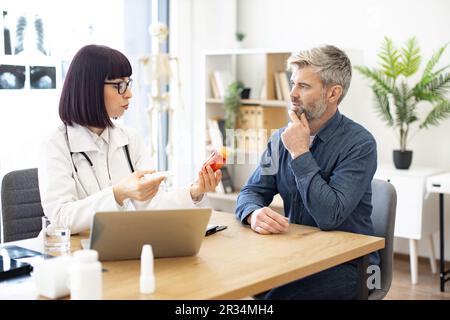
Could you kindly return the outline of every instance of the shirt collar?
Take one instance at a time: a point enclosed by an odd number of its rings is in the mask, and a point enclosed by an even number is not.
[[[99,137],[93,133],[86,127],[75,124],[72,126],[67,126],[67,135],[68,135],[70,151],[75,152],[98,151],[99,149],[96,143],[96,139],[100,138],[110,145],[111,148],[120,147],[127,145],[129,141],[128,137],[122,129],[116,126],[113,128],[106,128]]]
[[[105,129],[99,137],[106,143],[109,144],[109,131],[110,131],[109,127],[106,127]]]
[[[97,146],[103,146],[104,144],[108,144],[109,146],[109,128],[107,127],[102,131],[103,132],[99,135],[95,133],[90,130],[87,130],[87,131]]]
[[[99,150],[93,139],[87,127],[81,126],[77,124],[73,124],[72,126],[66,125],[68,135],[70,151],[73,152],[79,152],[94,151]]]
[[[129,138],[128,136],[121,127],[116,124],[115,125],[115,126],[111,128],[110,126],[109,131],[109,142],[110,146],[112,149],[116,148],[120,148],[124,146],[129,144]]]
[[[316,135],[316,137],[320,138],[321,141],[325,142],[332,137],[335,132],[339,126],[343,117],[339,110],[336,110],[336,112],[328,121],[324,126]]]

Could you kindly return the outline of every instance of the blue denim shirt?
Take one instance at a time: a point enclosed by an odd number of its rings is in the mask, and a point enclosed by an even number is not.
[[[376,142],[373,137],[365,128],[344,116],[338,111],[316,135],[309,152],[305,153],[293,160],[290,154],[281,141],[281,134],[287,127],[282,128],[273,134],[262,156],[259,164],[245,186],[241,189],[237,202],[236,215],[243,223],[247,223],[245,218],[255,210],[267,206],[272,202],[274,195],[279,193],[284,202],[284,213],[292,223],[318,227],[322,230],[338,230],[369,235],[373,235],[373,227],[371,219],[372,207],[371,199],[372,195],[371,184],[377,165],[377,157]],[[378,252],[370,255],[370,264],[379,264]]]

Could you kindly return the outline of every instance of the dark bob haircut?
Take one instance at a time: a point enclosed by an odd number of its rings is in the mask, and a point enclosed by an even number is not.
[[[131,64],[124,54],[114,49],[105,46],[93,45],[89,45],[80,49],[74,57],[67,72],[60,99],[59,108],[59,115],[64,124],[72,126],[74,123],[83,126],[90,126],[99,128],[114,127],[107,113],[104,101],[104,81],[108,80],[131,76],[132,72]]]

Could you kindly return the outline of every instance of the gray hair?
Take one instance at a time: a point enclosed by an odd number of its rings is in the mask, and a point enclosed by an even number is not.
[[[291,56],[287,62],[288,68],[292,69],[295,66],[299,68],[310,66],[314,67],[321,78],[322,83],[325,88],[331,85],[338,85],[342,86],[342,94],[338,101],[338,105],[340,104],[347,92],[350,85],[352,74],[352,68],[350,60],[344,52],[336,47],[329,45],[315,48],[308,50],[302,51]]]

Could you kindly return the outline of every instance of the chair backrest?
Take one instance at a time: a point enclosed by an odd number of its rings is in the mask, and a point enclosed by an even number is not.
[[[1,193],[2,211],[4,242],[13,241],[36,237],[39,233],[42,227],[41,218],[44,214],[41,204],[38,183],[38,176],[36,167],[31,169],[20,170],[10,172],[3,177]]]
[[[396,210],[397,198],[396,190],[392,184],[382,180],[374,179],[372,182],[372,203],[373,207],[372,216],[371,216],[374,228],[374,235],[376,236],[385,238],[385,248],[379,251],[380,257],[381,285],[381,289],[376,289],[369,294],[369,300],[379,300],[383,299],[390,289],[392,279],[393,259],[393,248]]]

